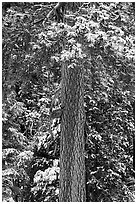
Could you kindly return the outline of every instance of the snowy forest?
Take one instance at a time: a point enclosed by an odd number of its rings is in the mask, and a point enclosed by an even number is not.
[[[135,197],[135,2],[2,2],[2,9],[2,198],[3,202],[135,202]]]

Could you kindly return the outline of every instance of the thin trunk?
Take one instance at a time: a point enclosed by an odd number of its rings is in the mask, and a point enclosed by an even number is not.
[[[72,68],[67,66],[64,62],[62,69],[62,101],[64,108],[63,108],[61,128],[61,132],[60,155],[60,202],[83,202],[86,200],[85,183],[85,168],[84,147],[85,147],[84,140],[84,124],[85,122],[83,88],[83,71],[81,66],[76,66]]]

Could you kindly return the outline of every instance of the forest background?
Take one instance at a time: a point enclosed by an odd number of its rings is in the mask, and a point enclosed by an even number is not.
[[[84,80],[84,104],[86,117],[85,128],[85,150],[86,182],[86,200],[92,202],[129,202],[134,201],[135,165],[135,55],[135,2],[122,2],[118,3],[98,2],[70,2],[65,6],[64,16],[57,20],[57,16],[53,11],[53,16],[47,19],[49,12],[56,6],[57,2],[3,2],[2,7],[2,101],[2,129],[3,133],[2,140],[2,163],[3,201],[44,202],[59,202],[59,182],[60,132],[61,115],[52,110],[58,110],[60,106],[60,96],[61,70],[62,62],[72,62],[68,65],[72,68],[80,62],[83,66]],[[68,48],[63,50],[64,37]],[[51,108],[53,113],[51,118]]]

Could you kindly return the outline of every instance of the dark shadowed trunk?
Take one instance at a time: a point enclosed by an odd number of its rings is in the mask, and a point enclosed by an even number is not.
[[[84,148],[85,147],[84,140],[84,127],[85,117],[84,113],[83,80],[83,70],[81,66],[70,67],[66,64],[62,65],[62,103],[64,107],[62,117],[61,129],[60,158],[60,202],[84,202],[86,198],[85,185],[85,169]]]

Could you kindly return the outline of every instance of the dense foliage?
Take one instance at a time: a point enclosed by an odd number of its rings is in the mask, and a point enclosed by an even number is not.
[[[126,2],[116,3],[82,3],[84,2],[67,3],[65,8],[64,23],[57,23],[55,18],[42,20],[51,10],[57,3],[26,3],[17,2],[15,3],[3,3],[3,40],[2,44],[3,48],[3,84],[3,141],[2,145],[3,149],[2,161],[3,165],[3,201],[22,201],[35,202],[58,201],[59,189],[59,154],[60,124],[61,118],[57,115],[53,118],[50,114],[50,109],[57,110],[60,106],[60,98],[61,68],[62,62],[69,61],[69,67],[73,69],[74,65],[79,63],[83,66],[83,70],[85,78],[85,89],[84,94],[86,119],[85,130],[86,183],[87,201],[112,202],[125,202],[134,201],[135,155],[135,144],[134,121],[135,117],[134,80],[134,72],[135,66],[134,62],[135,26],[135,4]],[[62,50],[64,44],[65,42],[65,50]]]

